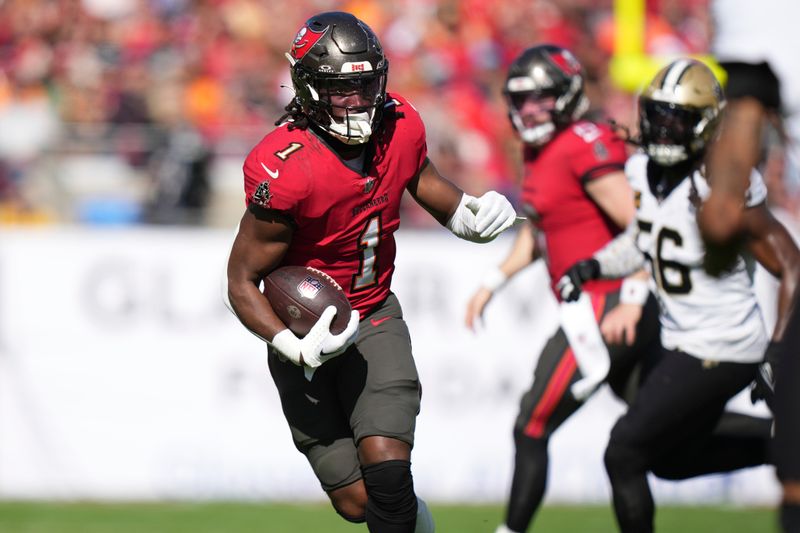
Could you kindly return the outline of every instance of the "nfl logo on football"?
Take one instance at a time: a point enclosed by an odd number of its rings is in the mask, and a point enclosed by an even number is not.
[[[323,286],[321,282],[318,279],[311,276],[307,276],[298,286],[298,290],[301,296],[310,299],[312,299],[322,290]]]

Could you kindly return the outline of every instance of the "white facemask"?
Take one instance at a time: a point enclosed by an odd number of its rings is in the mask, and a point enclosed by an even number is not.
[[[556,129],[553,122],[548,122],[531,127],[526,127],[517,111],[513,110],[511,114],[512,121],[521,138],[524,143],[538,147],[542,146],[548,142],[553,138]]]
[[[646,151],[650,158],[662,166],[671,166],[684,161],[688,160],[688,155],[685,147],[681,145],[650,144],[646,146]]]
[[[348,113],[346,119],[342,122],[331,119],[331,124],[327,129],[334,137],[343,142],[350,145],[367,143],[372,133],[372,119],[375,111],[371,112]]]

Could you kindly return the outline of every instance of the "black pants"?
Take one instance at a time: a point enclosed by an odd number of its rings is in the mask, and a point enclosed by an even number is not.
[[[781,346],[781,353],[778,354],[779,364],[776,375],[775,402],[774,408],[775,422],[775,437],[774,448],[777,473],[780,480],[800,482],[800,304],[794,303]]]
[[[653,531],[654,504],[647,480],[648,471],[668,479],[682,479],[700,474],[730,470],[763,464],[767,458],[768,435],[723,435],[713,432],[722,416],[726,402],[754,379],[757,363],[721,363],[704,361],[679,351],[664,350],[662,357],[646,377],[627,413],[613,427],[605,457],[606,468],[612,485],[614,509],[622,533],[647,533]]]

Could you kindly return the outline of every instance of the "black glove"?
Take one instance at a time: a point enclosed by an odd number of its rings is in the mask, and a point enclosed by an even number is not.
[[[569,268],[557,283],[556,287],[563,301],[569,302],[576,301],[580,296],[583,284],[587,281],[597,279],[600,275],[600,264],[596,259],[593,258],[579,261]]]
[[[754,405],[758,400],[764,400],[770,409],[773,410],[774,390],[775,378],[779,363],[779,355],[781,351],[781,343],[775,341],[771,341],[766,350],[763,363],[759,365],[755,379],[751,387],[751,401]]]

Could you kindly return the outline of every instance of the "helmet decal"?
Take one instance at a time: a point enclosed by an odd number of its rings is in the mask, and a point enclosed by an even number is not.
[[[560,68],[566,76],[575,76],[581,74],[581,66],[574,55],[565,49],[563,49],[549,55],[554,64]]]
[[[367,72],[373,70],[371,63],[368,61],[359,61],[357,62],[347,62],[343,63],[341,70],[342,73]]]
[[[328,26],[321,31],[315,31],[306,25],[299,30],[294,40],[290,53],[294,59],[299,60],[323,37],[328,30]]]

